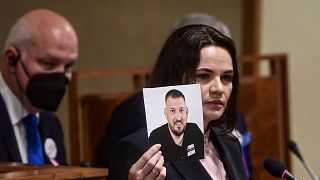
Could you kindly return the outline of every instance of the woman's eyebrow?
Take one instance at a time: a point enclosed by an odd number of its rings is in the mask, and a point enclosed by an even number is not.
[[[231,74],[235,72],[232,70],[228,70],[223,73]]]
[[[199,68],[201,69],[197,69],[197,71],[202,71],[210,73],[214,72],[213,71],[213,70],[206,68]]]

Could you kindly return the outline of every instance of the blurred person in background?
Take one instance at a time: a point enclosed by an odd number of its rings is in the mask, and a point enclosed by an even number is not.
[[[2,54],[0,82],[0,161],[19,162],[31,164],[52,164],[54,165],[67,164],[63,132],[59,119],[52,112],[56,111],[65,93],[66,87],[71,78],[72,74],[71,69],[76,61],[78,56],[78,39],[74,28],[66,18],[50,10],[44,9],[37,9],[29,12],[18,19],[12,27],[8,35]]]

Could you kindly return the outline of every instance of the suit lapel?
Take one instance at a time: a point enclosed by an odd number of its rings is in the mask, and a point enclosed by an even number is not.
[[[167,171],[170,173],[167,173],[170,176],[165,179],[177,179],[178,174],[177,176],[176,172],[178,173],[181,178],[181,179],[190,180],[198,179],[205,180],[212,180],[212,179],[203,166],[199,160],[193,160],[191,161],[180,161],[174,162],[169,165],[168,166]],[[173,168],[177,171],[173,171],[169,168]],[[170,177],[171,174],[174,177]]]
[[[40,113],[39,116],[39,124],[38,128],[42,143],[43,156],[44,158],[45,164],[52,164],[47,155],[45,151],[45,143],[46,139],[48,136],[47,132],[51,132],[46,128],[54,128],[52,127],[51,127],[45,124],[46,122],[47,121],[43,119],[44,117],[44,113]]]
[[[14,132],[9,115],[5,104],[3,99],[1,95],[0,96],[0,113],[1,117],[0,124],[0,136],[2,139],[6,147],[8,147],[8,150],[13,162],[22,162],[22,161],[17,143]]]
[[[63,131],[58,119],[53,114],[44,111],[40,113],[39,120],[40,120],[39,125],[39,132],[42,139],[42,145],[44,150],[45,148],[45,144],[52,148],[47,149],[56,148],[57,152],[57,153],[54,159],[60,164],[62,165],[66,165],[67,164],[66,159],[66,155],[63,137]],[[48,154],[44,152],[45,162],[49,164],[53,164],[52,163],[49,159]],[[54,142],[55,143],[50,143],[49,139],[53,140]]]
[[[229,139],[221,135],[222,129],[218,128],[212,128],[210,134],[210,138],[216,147],[223,162],[224,166],[224,167],[229,178],[229,179],[233,180],[248,179],[246,175],[246,171],[245,171],[242,159],[241,150],[240,144],[239,144],[237,140],[235,140]]]

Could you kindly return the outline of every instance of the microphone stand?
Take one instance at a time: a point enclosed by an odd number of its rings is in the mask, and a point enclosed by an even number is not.
[[[307,171],[310,176],[312,180],[319,180],[319,179],[309,165],[310,164],[306,164],[308,163],[306,162],[303,160],[301,161],[303,165]]]
[[[312,180],[319,180],[319,179],[314,172],[307,162],[305,161],[301,154],[297,145],[294,141],[290,140],[289,141],[289,148],[293,153],[294,154],[296,155],[299,160],[300,160],[304,167],[306,169]]]

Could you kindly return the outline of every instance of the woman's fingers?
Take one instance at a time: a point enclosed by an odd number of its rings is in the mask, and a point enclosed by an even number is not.
[[[155,156],[150,159],[150,160],[143,169],[142,172],[142,174],[145,174],[145,178],[146,180],[153,179],[157,179],[159,176],[163,168],[166,168],[164,167],[163,166],[164,162],[164,158],[161,153],[161,151],[159,151]],[[162,174],[161,178],[163,176]]]
[[[156,164],[151,171],[151,173],[152,173],[157,176],[159,176],[160,173],[163,167],[164,162],[164,158],[165,157],[161,156]]]
[[[160,150],[161,146],[160,144],[156,144],[154,145],[145,152],[133,166],[137,166],[134,168],[141,169],[142,169],[151,158]]]
[[[145,165],[142,169],[142,172],[141,172],[143,176],[152,175],[154,176],[157,175],[160,171],[162,169],[158,170],[154,169],[157,164],[161,158],[162,157],[163,159],[162,152],[160,151],[158,151]]]
[[[160,171],[161,172],[164,161],[163,158],[161,151],[159,151],[161,146],[160,144],[157,144],[153,146],[141,156],[137,162],[130,167],[128,179],[156,179],[159,175]],[[151,170],[156,169],[153,171]]]
[[[159,180],[163,180],[166,176],[166,168],[163,166],[164,162],[164,158],[162,155],[161,157],[154,168],[153,168],[152,172],[153,171],[156,173],[157,177],[156,179]]]
[[[160,172],[160,173],[156,179],[157,180],[164,180],[166,176],[166,168],[163,166]]]

